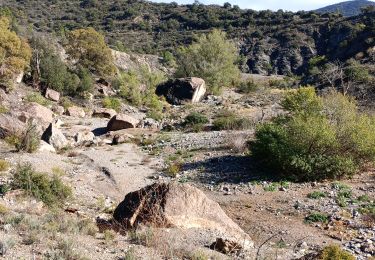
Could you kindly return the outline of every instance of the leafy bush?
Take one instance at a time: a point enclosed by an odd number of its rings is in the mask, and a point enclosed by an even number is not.
[[[122,104],[120,99],[111,97],[105,97],[102,101],[103,106],[106,108],[114,109],[115,111],[119,112],[121,109]]]
[[[192,113],[185,117],[185,124],[191,126],[197,124],[207,124],[209,122],[207,117],[204,115],[200,113],[196,112],[192,112]]]
[[[213,126],[215,130],[238,130],[247,129],[251,127],[252,123],[247,119],[239,117],[232,112],[228,111],[222,111],[213,122]]]
[[[310,193],[307,195],[308,198],[315,199],[325,198],[327,196],[326,192],[319,191],[315,191]]]
[[[68,54],[72,60],[76,60],[79,65],[85,68],[88,68],[91,72],[99,74],[101,76],[112,76],[116,73],[116,69],[111,51],[105,42],[104,36],[99,33],[92,28],[85,29],[79,29],[71,31],[67,36],[68,42],[66,46],[67,55]]]
[[[148,116],[157,120],[160,120],[163,116],[162,111],[164,106],[159,97],[155,94],[156,86],[165,80],[165,75],[161,73],[154,73],[150,72],[148,68],[141,67],[139,71],[135,71],[121,72],[120,74],[113,83],[114,87],[119,90],[119,96],[123,98],[131,104],[137,106],[145,106],[149,109]]]
[[[312,213],[306,217],[305,218],[305,222],[308,223],[313,223],[317,222],[326,223],[328,220],[328,216],[325,214],[317,212],[313,213]]]
[[[18,189],[23,189],[29,194],[42,201],[51,207],[63,204],[67,198],[69,198],[72,194],[71,188],[63,183],[60,178],[56,175],[49,177],[48,175],[36,172],[30,163],[26,163],[22,164],[18,164],[15,170],[13,177],[12,187]]]
[[[7,171],[10,167],[10,166],[9,162],[3,159],[0,159],[0,172],[2,172]]]
[[[17,133],[7,138],[6,141],[11,144],[15,146],[17,152],[24,151],[29,153],[33,153],[34,152],[39,148],[40,142],[40,135],[35,124],[29,123],[26,129],[21,133]]]
[[[44,97],[38,92],[33,92],[35,93],[28,94],[25,99],[26,101],[30,102],[34,102],[39,104],[43,106],[47,106],[51,105],[51,102]]]
[[[255,83],[253,79],[248,79],[244,81],[241,81],[239,86],[238,89],[241,93],[243,93],[248,94],[256,91],[257,89],[258,91],[259,86]]]
[[[322,97],[318,97],[313,88],[307,87],[288,93],[282,103],[283,108],[290,113],[286,116],[278,117],[270,123],[265,123],[257,128],[254,141],[249,145],[252,153],[259,163],[273,172],[277,172],[283,177],[298,181],[303,181],[327,179],[337,179],[355,174],[365,162],[372,162],[375,157],[375,122],[374,118],[358,112],[354,102],[341,94],[334,92]]]
[[[200,77],[204,79],[209,87],[209,91],[213,93],[220,93],[223,87],[233,86],[233,82],[237,81],[239,77],[239,70],[235,64],[238,59],[237,51],[233,43],[226,39],[226,34],[218,30],[213,30],[210,34],[199,37],[197,42],[187,47],[182,47],[178,52],[176,77]]]
[[[0,76],[0,84],[5,83],[12,79],[15,76],[23,71],[29,64],[31,56],[31,51],[30,47],[27,42],[20,38],[15,32],[11,31],[10,24],[10,20],[4,16],[0,16],[0,65],[1,69]]]
[[[347,252],[342,249],[341,249],[339,245],[328,245],[330,246],[326,246],[323,250],[320,259],[325,260],[355,260],[356,258],[348,252]]]
[[[2,105],[0,105],[0,114],[4,114],[8,112],[9,111],[8,108]]]

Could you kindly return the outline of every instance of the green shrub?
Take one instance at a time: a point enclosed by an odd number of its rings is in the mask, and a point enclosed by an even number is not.
[[[40,135],[37,129],[37,126],[31,123],[28,123],[26,130],[21,133],[17,133],[6,138],[6,140],[9,144],[14,145],[17,151],[18,152],[22,151],[26,152],[31,153],[35,152],[39,147],[40,143]]]
[[[9,110],[9,109],[2,105],[0,105],[0,114],[4,114],[8,112]]]
[[[8,170],[10,166],[9,162],[3,159],[0,159],[0,172],[3,172]]]
[[[312,213],[306,217],[305,218],[305,222],[308,223],[312,223],[319,222],[324,223],[328,222],[328,217],[327,215],[322,213],[316,212],[317,213]]]
[[[228,111],[224,111],[220,113],[219,114],[213,123],[213,126],[215,130],[241,130],[250,128],[253,124],[247,119],[239,117],[232,112]]]
[[[205,80],[211,93],[217,94],[221,92],[223,87],[233,86],[233,82],[238,81],[239,75],[239,70],[236,65],[238,58],[238,54],[235,45],[230,41],[226,39],[226,34],[218,30],[214,30],[210,34],[204,35],[198,38],[197,42],[187,47],[183,47],[179,49],[177,57],[177,66],[176,77],[200,77]]]
[[[105,97],[102,101],[102,103],[103,107],[113,109],[118,112],[121,110],[122,103],[120,99],[111,97]]]
[[[148,116],[156,120],[159,120],[163,118],[163,108],[164,106],[160,98],[155,94],[156,86],[165,80],[165,75],[161,73],[156,73],[150,72],[148,68],[144,67],[140,67],[138,71],[121,72],[118,77],[114,80],[113,84],[114,88],[118,90],[120,96],[131,104],[135,106],[144,106],[148,108]]]
[[[313,88],[302,88],[296,91],[289,92],[283,101],[282,106],[290,113],[286,116],[281,116],[269,123],[262,124],[256,129],[255,140],[250,143],[250,149],[253,155],[263,166],[285,178],[297,181],[304,181],[328,179],[337,179],[355,174],[365,162],[373,162],[375,157],[375,121],[372,117],[359,113],[353,101],[340,94],[335,92],[323,97],[318,97]]]
[[[315,191],[310,193],[306,196],[309,198],[314,199],[316,199],[324,198],[328,195],[324,192],[320,191]]]
[[[323,250],[320,259],[323,260],[355,260],[356,258],[348,252],[347,252],[340,248],[340,246],[336,245],[329,245],[331,246],[326,246]]]
[[[209,121],[207,117],[201,113],[195,112],[193,112],[186,116],[184,121],[186,126],[191,126],[198,125],[207,124]]]
[[[48,106],[52,104],[51,101],[48,100],[39,93],[37,92],[33,92],[35,93],[28,94],[26,97],[26,101],[30,102],[34,102],[39,104],[43,106]]]
[[[241,81],[239,86],[238,88],[239,92],[247,94],[257,91],[259,88],[259,86],[255,83],[253,79],[248,79],[244,81]]]
[[[23,164],[18,164],[15,170],[13,177],[12,187],[18,189],[23,189],[30,195],[42,201],[51,207],[61,205],[65,202],[65,200],[71,196],[72,194],[71,188],[63,183],[59,177],[55,175],[50,178],[48,175],[36,172],[30,163],[25,163]]]

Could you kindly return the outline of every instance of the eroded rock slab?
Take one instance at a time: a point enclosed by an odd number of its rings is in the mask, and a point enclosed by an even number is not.
[[[124,200],[119,204],[114,213],[113,217],[123,228],[128,229],[134,228],[141,224],[156,227],[172,227],[186,229],[198,229],[204,231],[214,230],[220,232],[223,237],[233,239],[243,244],[245,240],[248,247],[252,245],[250,237],[235,223],[228,217],[218,204],[210,199],[200,190],[187,184],[173,183],[157,183],[134,192],[127,194]]]

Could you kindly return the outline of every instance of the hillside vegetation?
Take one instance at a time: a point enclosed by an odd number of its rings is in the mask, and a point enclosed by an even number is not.
[[[347,1],[331,5],[315,10],[316,12],[321,13],[331,13],[336,12],[340,13],[344,16],[353,16],[358,15],[361,13],[361,9],[371,6],[375,6],[375,4],[373,1],[363,0],[350,0],[352,1]]]
[[[304,75],[308,67],[308,61],[316,55],[325,56],[330,61],[338,60],[345,61],[359,54],[362,62],[368,62],[370,58],[368,52],[370,47],[374,45],[374,12],[369,9],[363,13],[353,17],[345,18],[338,14],[320,14],[313,12],[298,12],[241,10],[238,6],[227,4],[223,6],[207,5],[196,3],[188,5],[167,4],[130,0],[80,0],[70,1],[26,0],[22,1],[8,0],[1,0],[0,3],[6,12],[8,7],[17,18],[20,24],[31,26],[37,31],[57,34],[63,37],[67,31],[79,28],[92,27],[104,33],[110,45],[115,49],[140,53],[152,53],[162,55],[167,51],[175,53],[178,46],[185,45],[191,43],[196,35],[206,33],[215,28],[226,31],[229,37],[235,41],[241,57],[239,64],[243,72],[266,74],[297,75]]]

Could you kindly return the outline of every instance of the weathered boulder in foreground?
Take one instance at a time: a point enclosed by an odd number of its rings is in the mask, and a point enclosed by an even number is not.
[[[51,100],[54,101],[58,102],[60,98],[60,93],[54,90],[47,88],[45,92],[45,95],[44,95],[46,98]]]
[[[25,124],[16,118],[13,117],[9,115],[4,114],[0,114],[0,139],[3,139],[13,134],[15,134],[23,132],[25,128]]]
[[[107,125],[107,131],[116,131],[129,128],[136,128],[139,122],[139,120],[127,115],[123,114],[117,114],[111,118]]]
[[[58,129],[54,123],[51,123],[48,127],[44,132],[41,139],[51,145],[58,150],[68,146],[69,144],[68,140],[66,138],[59,128]]]
[[[95,108],[92,115],[94,117],[107,118],[111,118],[117,114],[117,113],[114,109],[102,108]]]
[[[158,86],[156,90],[156,94],[160,96],[164,96],[169,103],[176,105],[180,105],[184,103],[196,103],[200,102],[203,98],[206,92],[206,86],[205,82],[202,78],[190,77],[192,78],[187,78],[173,79],[166,82]]]
[[[252,245],[250,237],[235,223],[229,218],[217,203],[211,200],[200,190],[187,184],[174,183],[164,184],[157,183],[134,192],[127,194],[124,199],[115,210],[113,216],[115,221],[117,221],[122,228],[131,229],[136,227],[141,224],[156,227],[173,227],[185,229],[213,230],[217,231],[227,238],[234,239],[240,243],[246,242],[247,247]]]

